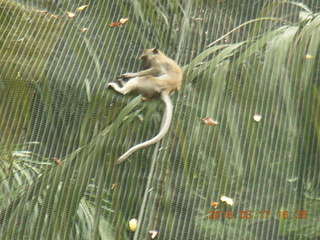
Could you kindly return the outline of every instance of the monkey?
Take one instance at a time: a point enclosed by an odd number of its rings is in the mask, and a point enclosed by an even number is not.
[[[116,160],[115,165],[122,163],[125,160],[134,152],[140,149],[147,147],[160,141],[165,136],[169,129],[172,120],[173,110],[173,105],[169,95],[172,91],[176,91],[180,90],[183,72],[177,63],[156,48],[152,48],[150,49],[145,49],[139,58],[144,66],[144,70],[134,73],[125,73],[120,75],[121,81],[120,79],[121,88],[115,81],[108,84],[108,88],[113,88],[115,91],[124,95],[134,92],[142,95],[142,99],[145,100],[154,99],[160,97],[165,104],[166,107],[164,115],[164,123],[158,134],[149,140],[131,147],[131,148]],[[126,82],[124,82],[125,79],[130,79]]]

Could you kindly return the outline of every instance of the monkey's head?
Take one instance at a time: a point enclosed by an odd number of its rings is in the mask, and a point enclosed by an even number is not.
[[[142,54],[139,58],[142,62],[144,68],[146,69],[150,68],[153,63],[155,58],[159,57],[159,55],[163,55],[163,53],[159,50],[156,48],[153,48],[149,49],[145,49]]]

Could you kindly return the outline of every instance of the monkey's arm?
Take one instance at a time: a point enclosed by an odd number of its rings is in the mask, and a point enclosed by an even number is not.
[[[156,136],[149,140],[139,144],[131,148],[118,159],[115,163],[115,165],[122,163],[125,159],[126,159],[134,152],[140,149],[156,143],[162,139],[166,134],[167,133],[170,126],[172,120],[173,110],[173,105],[169,96],[168,93],[162,92],[161,93],[161,98],[164,102],[166,106],[166,108],[164,116],[164,123],[160,131]]]
[[[130,78],[139,77],[147,75],[157,76],[156,75],[160,74],[160,69],[157,67],[153,67],[139,72],[133,73],[126,73],[121,75],[120,77],[125,78]]]

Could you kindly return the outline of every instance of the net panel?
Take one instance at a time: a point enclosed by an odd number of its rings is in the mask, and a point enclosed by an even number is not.
[[[320,87],[319,82],[320,6],[317,0],[294,2],[254,0],[244,1],[139,1],[18,1],[0,0],[0,179],[1,183],[0,226],[0,239],[166,239],[320,239],[319,212],[319,185]],[[121,165],[114,166],[115,160],[130,147],[151,138],[158,133],[165,109],[160,100],[142,102],[140,95],[121,96],[107,88],[107,83],[115,80],[121,73],[138,71],[142,67],[138,59],[143,49],[157,47],[180,64],[184,72],[182,90],[171,95],[174,105],[174,114],[169,133],[158,143],[135,153]],[[127,223],[132,219],[138,219],[137,230],[131,231]]]

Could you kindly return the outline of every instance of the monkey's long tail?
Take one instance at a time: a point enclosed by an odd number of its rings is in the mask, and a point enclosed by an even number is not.
[[[119,158],[116,160],[115,165],[122,163],[125,159],[126,159],[134,152],[140,149],[144,148],[148,146],[156,143],[162,139],[166,134],[167,133],[170,126],[173,114],[173,105],[168,93],[164,92],[161,92],[161,98],[165,104],[166,105],[165,114],[165,118],[164,123],[160,130],[160,131],[156,136],[151,139],[137,145],[131,148]]]

